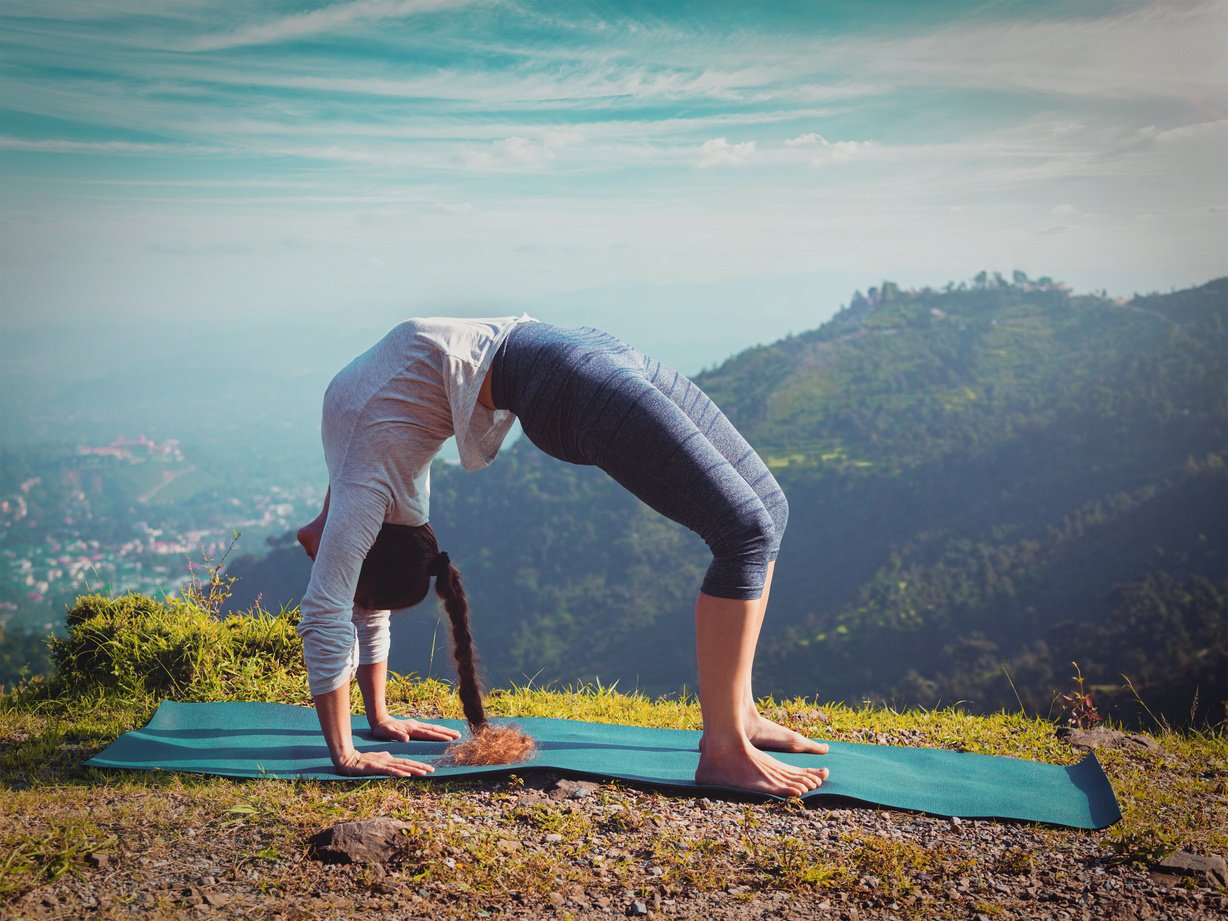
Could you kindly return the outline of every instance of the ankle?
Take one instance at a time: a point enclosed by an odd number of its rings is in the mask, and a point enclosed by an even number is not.
[[[707,757],[743,754],[748,754],[753,751],[754,747],[749,738],[744,732],[718,732],[714,730],[704,730],[702,738],[702,754]]]

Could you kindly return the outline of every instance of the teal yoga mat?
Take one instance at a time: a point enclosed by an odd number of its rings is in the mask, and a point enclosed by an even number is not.
[[[832,798],[946,816],[1013,819],[1090,829],[1107,827],[1121,818],[1115,795],[1094,754],[1073,766],[1048,765],[1018,759],[932,749],[831,742],[828,756],[778,754],[779,759],[797,765],[822,765],[830,768],[830,779],[805,799]],[[162,703],[146,727],[126,733],[85,764],[105,768],[180,771],[228,776],[351,780],[333,772],[314,709],[268,703]],[[493,768],[438,764],[446,745],[429,742],[395,743],[371,739],[363,717],[353,717],[355,744],[361,750],[385,750],[438,766],[431,778],[490,775],[545,769],[592,778],[622,780],[674,789],[708,791],[692,781],[698,758],[699,731],[638,727],[547,718],[515,719],[540,747],[532,761]],[[436,720],[461,729],[458,720]]]

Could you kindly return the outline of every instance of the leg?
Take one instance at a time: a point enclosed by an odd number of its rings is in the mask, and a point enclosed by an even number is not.
[[[766,611],[775,564],[774,557],[788,520],[787,503],[769,470],[741,435],[700,388],[683,375],[650,359],[645,359],[646,374],[656,388],[678,406],[755,492],[771,515],[775,526],[776,545],[772,549],[772,560],[768,565],[762,596],[756,612],[753,631],[756,644]],[[758,749],[826,754],[829,746],[811,740],[760,715],[755,704],[751,676],[748,671],[744,694],[747,734]]]
[[[800,795],[818,786],[827,772],[790,767],[756,749],[751,730],[762,744],[783,747],[779,734],[788,732],[755,713],[750,684],[753,659],[764,610],[763,587],[787,520],[787,504],[773,477],[749,446],[697,386],[606,336],[585,331],[558,331],[528,323],[510,336],[494,375],[494,404],[517,413],[527,437],[545,452],[568,462],[595,464],[656,511],[700,534],[714,554],[696,609],[696,639],[705,730],[697,781],[780,795]]]
[[[826,744],[817,742],[765,718],[758,712],[752,687],[752,677],[748,671],[743,696],[743,703],[748,737],[755,746],[762,750],[826,754],[829,748]],[[756,645],[767,607],[775,563],[771,562],[768,567],[767,578],[755,615],[753,626],[753,640]]]
[[[763,749],[825,754],[828,748],[762,717],[755,708],[751,680],[754,655],[765,611],[775,552],[788,508],[771,475],[732,427],[723,422],[733,434],[719,447],[684,409],[653,388],[642,388],[631,409],[621,413],[597,462],[604,470],[650,506],[701,534],[714,552],[714,562],[696,605],[696,636],[704,726],[697,782],[782,795],[801,795],[816,788],[827,776],[827,769],[795,768],[762,753]],[[752,483],[741,468],[762,467],[762,483]]]
[[[744,601],[722,598],[700,593],[696,605],[696,643],[704,731],[696,782],[785,796],[800,796],[818,787],[828,775],[827,769],[796,768],[785,764],[758,750],[748,736],[745,704],[760,619],[758,600]]]

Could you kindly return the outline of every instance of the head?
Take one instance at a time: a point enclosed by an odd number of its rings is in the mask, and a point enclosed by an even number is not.
[[[398,609],[416,605],[424,599],[434,577],[436,592],[449,616],[453,637],[453,651],[459,677],[458,690],[466,718],[475,732],[487,725],[477,673],[477,659],[470,630],[467,599],[458,571],[438,548],[435,533],[429,524],[409,526],[384,523],[362,566],[354,599],[357,605],[371,610]]]
[[[428,592],[436,561],[440,554],[435,534],[429,523],[418,526],[410,526],[384,523],[361,568],[354,600],[359,606],[372,610],[396,610],[413,606],[421,602]]]

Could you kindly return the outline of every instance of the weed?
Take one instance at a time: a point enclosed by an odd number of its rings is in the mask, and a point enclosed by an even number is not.
[[[1123,674],[1122,677],[1135,699],[1156,725],[1162,731],[1168,731],[1171,729],[1166,722],[1158,718],[1154,714],[1144,701],[1130,678]],[[1193,705],[1196,706],[1197,696]]]
[[[231,542],[215,563],[207,552],[202,553],[202,564],[198,565],[189,559],[188,564],[189,578],[183,590],[183,601],[192,606],[207,611],[216,617],[220,616],[223,605],[231,596],[236,577],[223,575],[222,570],[226,560],[230,555],[243,532],[233,530]],[[208,578],[201,579],[201,569]]]
[[[609,813],[601,824],[602,829],[612,832],[621,833],[638,831],[644,826],[646,819],[642,812],[634,808],[622,807]]]
[[[791,836],[767,842],[767,846],[755,849],[752,855],[753,866],[770,880],[773,886],[790,890],[832,888],[847,884],[851,880],[848,871],[840,865],[823,859],[811,843],[801,841]]]
[[[273,615],[260,611],[218,619],[208,608],[185,601],[157,601],[141,595],[124,595],[117,598],[91,595],[80,597],[67,614],[68,635],[51,639],[50,648],[57,675],[41,687],[46,697],[108,691],[130,699],[220,700],[230,699],[306,701],[307,696],[301,642],[295,631],[297,612],[292,610]]]
[[[850,861],[854,868],[877,879],[881,888],[895,897],[909,894],[915,887],[913,879],[917,874],[935,869],[939,863],[939,856],[934,851],[907,840],[888,838],[876,835],[867,835],[857,839],[857,845],[850,854]]]
[[[559,807],[552,804],[535,804],[513,810],[512,817],[538,831],[549,834],[560,834],[566,839],[572,840],[582,838],[591,831],[592,823],[583,812],[569,806]]]
[[[83,865],[86,855],[111,851],[116,843],[116,836],[105,834],[94,825],[88,823],[81,825],[68,825],[54,828],[37,836],[31,836],[22,841],[8,842],[7,853],[0,863],[0,896],[11,896],[53,881],[66,873],[75,872]]]
[[[1179,840],[1172,829],[1150,825],[1120,832],[1109,842],[1115,854],[1115,863],[1132,863],[1148,866],[1157,862],[1177,850],[1179,846]]]
[[[982,900],[974,903],[971,910],[979,915],[983,915],[990,918],[1001,917],[1005,915],[1006,909],[1001,905],[995,903],[987,902]]]
[[[1074,689],[1070,692],[1061,695],[1065,717],[1065,721],[1068,725],[1081,729],[1090,728],[1103,720],[1092,700],[1091,692],[1085,688],[1085,682],[1077,662],[1072,662],[1076,674],[1071,678],[1074,683]]]
[[[994,864],[994,868],[998,872],[1010,875],[1022,876],[1031,874],[1037,865],[1037,859],[1035,854],[1023,848],[1013,847],[1007,849],[999,855]]]

